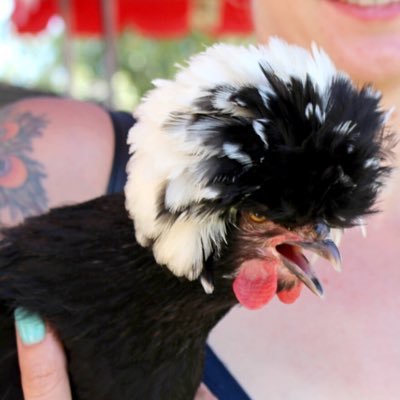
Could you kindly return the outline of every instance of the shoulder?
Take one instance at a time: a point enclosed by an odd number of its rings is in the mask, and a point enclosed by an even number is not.
[[[19,222],[29,215],[39,214],[52,207],[79,202],[104,194],[106,190],[114,156],[114,137],[112,123],[108,112],[95,104],[67,99],[42,97],[24,99],[8,105],[0,109],[0,151],[1,155],[0,176],[0,218],[3,223],[11,224]]]

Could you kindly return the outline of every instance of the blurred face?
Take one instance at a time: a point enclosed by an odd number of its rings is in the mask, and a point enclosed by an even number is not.
[[[374,82],[383,88],[394,84],[400,84],[400,2],[396,0],[253,0],[253,10],[256,33],[260,42],[266,42],[271,35],[277,35],[290,42],[309,47],[311,42],[315,41],[327,51],[340,69],[347,71],[357,82]]]

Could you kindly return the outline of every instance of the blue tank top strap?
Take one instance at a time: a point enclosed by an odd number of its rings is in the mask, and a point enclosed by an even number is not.
[[[213,351],[207,344],[205,351],[205,365],[203,375],[203,381],[211,392],[220,400],[252,400],[246,393]]]
[[[107,189],[107,194],[121,192],[123,189],[127,178],[126,169],[126,165],[129,158],[129,148],[127,144],[127,135],[130,128],[135,124],[135,120],[131,113],[120,111],[109,111],[109,113],[113,127],[115,140],[113,164]]]

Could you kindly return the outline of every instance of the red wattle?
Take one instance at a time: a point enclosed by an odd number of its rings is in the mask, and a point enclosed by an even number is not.
[[[283,290],[277,293],[279,300],[283,303],[287,304],[291,304],[295,302],[299,297],[303,286],[302,282],[298,282],[292,289],[288,290]]]
[[[268,303],[273,298],[276,293],[277,287],[277,269],[276,264],[257,259],[246,261],[240,268],[238,276],[235,279],[233,283],[233,290],[240,304],[249,309],[255,310],[260,308]]]

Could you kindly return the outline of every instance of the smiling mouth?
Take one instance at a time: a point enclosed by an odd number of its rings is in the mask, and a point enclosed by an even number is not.
[[[315,294],[321,298],[323,295],[323,289],[322,285],[315,274],[307,257],[303,254],[303,250],[308,250],[329,261],[336,271],[341,271],[341,258],[340,253],[335,243],[329,239],[314,241],[307,241],[285,242],[276,246],[276,250],[281,260],[284,267],[292,274],[302,282]]]
[[[400,11],[400,0],[326,0],[339,10],[348,15],[364,21],[369,21],[388,20],[399,17]]]
[[[331,1],[341,3],[349,4],[354,6],[363,7],[371,7],[390,6],[396,4],[400,4],[400,0],[329,0]]]

